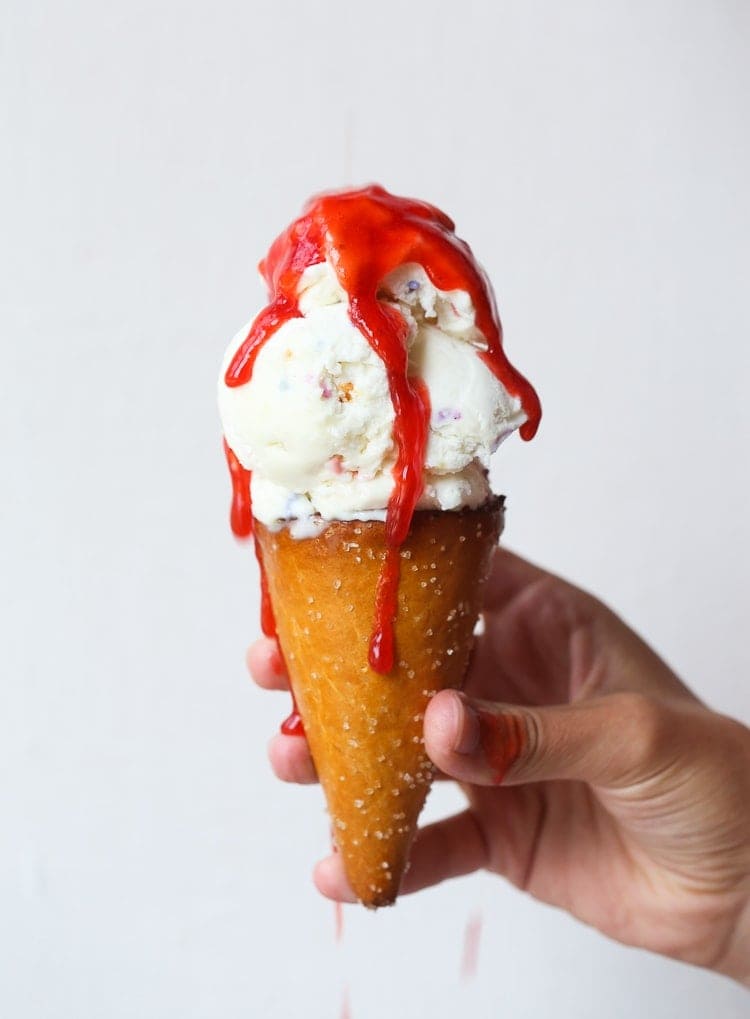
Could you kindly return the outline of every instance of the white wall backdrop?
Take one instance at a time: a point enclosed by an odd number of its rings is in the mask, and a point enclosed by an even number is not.
[[[724,711],[750,717],[747,623],[750,528],[748,524],[750,181],[750,9],[742,0],[615,0],[358,3],[353,0],[99,3],[6,0],[1,10],[0,355],[2,671],[0,725],[0,1014],[17,1019],[338,1017],[346,986],[353,1016],[599,1017],[746,1016],[747,997],[726,980],[616,945],[485,875],[462,879],[373,916],[348,908],[343,943],[335,944],[332,909],[311,887],[311,864],[326,851],[327,829],[319,790],[283,787],[269,775],[264,748],[287,703],[253,689],[243,670],[243,649],[257,632],[256,572],[251,553],[232,541],[213,385],[226,341],[263,300],[254,265],[278,231],[315,189],[374,180],[446,207],[497,285],[509,354],[539,387],[546,415],[537,441],[503,446],[494,479],[509,496],[507,543],[596,591],[639,628],[706,699]],[[479,909],[485,917],[478,973],[462,983],[459,964],[466,921]],[[456,807],[456,792],[445,788],[431,798],[429,817]]]

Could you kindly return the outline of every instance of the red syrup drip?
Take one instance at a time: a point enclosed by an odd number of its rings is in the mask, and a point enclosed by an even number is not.
[[[263,559],[261,547],[256,537],[254,543],[255,551],[260,573],[261,605],[261,630],[265,636],[275,638],[277,635],[275,619],[269,591],[267,575]]]
[[[399,312],[379,299],[380,283],[389,273],[405,263],[420,263],[435,287],[444,291],[459,289],[468,292],[476,312],[475,323],[487,342],[487,349],[478,354],[510,394],[519,398],[528,420],[519,429],[524,440],[534,437],[542,412],[534,387],[507,361],[502,348],[502,330],[490,284],[466,243],[455,236],[453,221],[433,205],[392,195],[377,184],[360,189],[322,194],[310,200],[299,217],[274,242],[259,268],[269,287],[270,303],[255,320],[227,369],[224,381],[230,389],[250,382],[255,360],[263,345],[283,323],[300,315],[296,294],[301,274],[310,266],[327,260],[334,268],[340,284],[349,297],[349,317],[384,363],[394,410],[394,437],[397,449],[393,492],[386,511],[387,554],[377,589],[375,623],[368,656],[372,668],[381,673],[391,672],[394,660],[393,622],[397,603],[398,575],[398,549],[406,538],[423,485],[424,449],[429,423],[429,402],[423,382],[408,378],[407,325]]]
[[[483,923],[481,913],[478,912],[471,916],[467,923],[464,936],[464,943],[461,964],[461,976],[464,981],[471,979],[476,974],[478,962],[480,941]]]
[[[229,469],[232,487],[232,498],[230,516],[231,528],[236,537],[241,539],[249,537],[252,532],[252,511],[250,490],[251,472],[243,467],[225,439],[223,443],[225,455]]]
[[[282,734],[293,736],[304,736],[305,734],[302,719],[297,704],[294,692],[290,686],[290,691],[292,702],[291,711],[287,718],[281,723],[280,730]],[[278,670],[288,676],[288,672],[281,648],[277,640],[276,645],[280,669]]]
[[[526,747],[527,739],[522,721],[517,715],[509,714],[496,715],[489,712],[479,712],[480,740],[483,751],[493,773],[493,781],[497,784],[502,783],[510,768],[521,755]]]
[[[298,709],[294,694],[292,691],[292,708],[290,714],[281,724],[280,730],[283,734],[293,736],[304,736],[304,728],[301,716]]]
[[[231,528],[236,537],[240,539],[248,538],[252,533],[251,472],[242,466],[235,454],[224,439],[224,449],[229,468],[232,486],[232,499],[230,517]],[[261,601],[261,628],[264,635],[270,637],[276,637],[276,627],[260,545],[254,541],[256,557],[260,571]]]
[[[398,590],[400,571],[400,556],[398,547],[387,547],[385,562],[381,570],[376,591],[374,629],[369,643],[368,660],[371,667],[374,671],[385,674],[390,671],[393,665],[395,644],[394,624],[397,612]]]
[[[252,533],[251,472],[243,467],[224,439],[224,449],[229,469],[232,486],[232,499],[230,516],[231,528],[237,539],[247,539]],[[264,635],[273,638],[277,636],[276,626],[260,544],[257,539],[253,542],[260,573],[261,603],[261,628]],[[281,731],[291,735],[304,735],[302,722],[292,695],[292,713],[282,724]]]

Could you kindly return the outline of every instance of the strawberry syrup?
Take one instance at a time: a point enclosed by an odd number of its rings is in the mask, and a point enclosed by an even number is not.
[[[502,784],[510,768],[519,758],[527,746],[527,738],[521,719],[516,715],[508,713],[498,715],[488,711],[480,711],[479,715],[480,741],[485,756],[492,770],[493,781],[497,784]]]

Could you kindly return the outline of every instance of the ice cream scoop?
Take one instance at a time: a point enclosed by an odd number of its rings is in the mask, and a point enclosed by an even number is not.
[[[395,485],[394,410],[384,363],[350,317],[349,300],[328,260],[308,267],[301,275],[297,289],[300,316],[289,319],[276,330],[258,354],[250,381],[239,387],[228,386],[223,375],[219,387],[219,403],[226,439],[241,463],[252,472],[253,515],[271,528],[292,520],[294,533],[308,536],[331,520],[383,519]],[[466,291],[443,292],[434,286],[422,265],[399,266],[381,282],[381,298],[404,319],[409,377],[423,380],[430,405],[424,461],[424,486],[416,507],[420,509],[453,510],[481,505],[490,495],[487,473],[489,458],[502,440],[527,419],[519,397],[511,394],[477,353],[488,346],[475,324],[475,309]],[[224,373],[249,334],[246,326],[233,338],[225,359]]]

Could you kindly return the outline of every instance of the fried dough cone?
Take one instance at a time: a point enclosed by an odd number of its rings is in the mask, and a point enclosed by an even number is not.
[[[502,501],[497,499],[483,509],[457,512],[417,512],[401,552],[394,668],[387,676],[374,672],[368,664],[368,647],[373,628],[376,586],[386,551],[384,523],[376,522],[332,522],[315,538],[293,539],[286,528],[274,533],[256,521],[256,534],[262,554],[280,642],[316,769],[325,793],[333,831],[351,887],[363,904],[371,908],[394,903],[407,865],[409,850],[433,775],[433,766],[423,750],[422,723],[427,702],[439,689],[462,686],[469,658],[482,590],[503,523]]]

